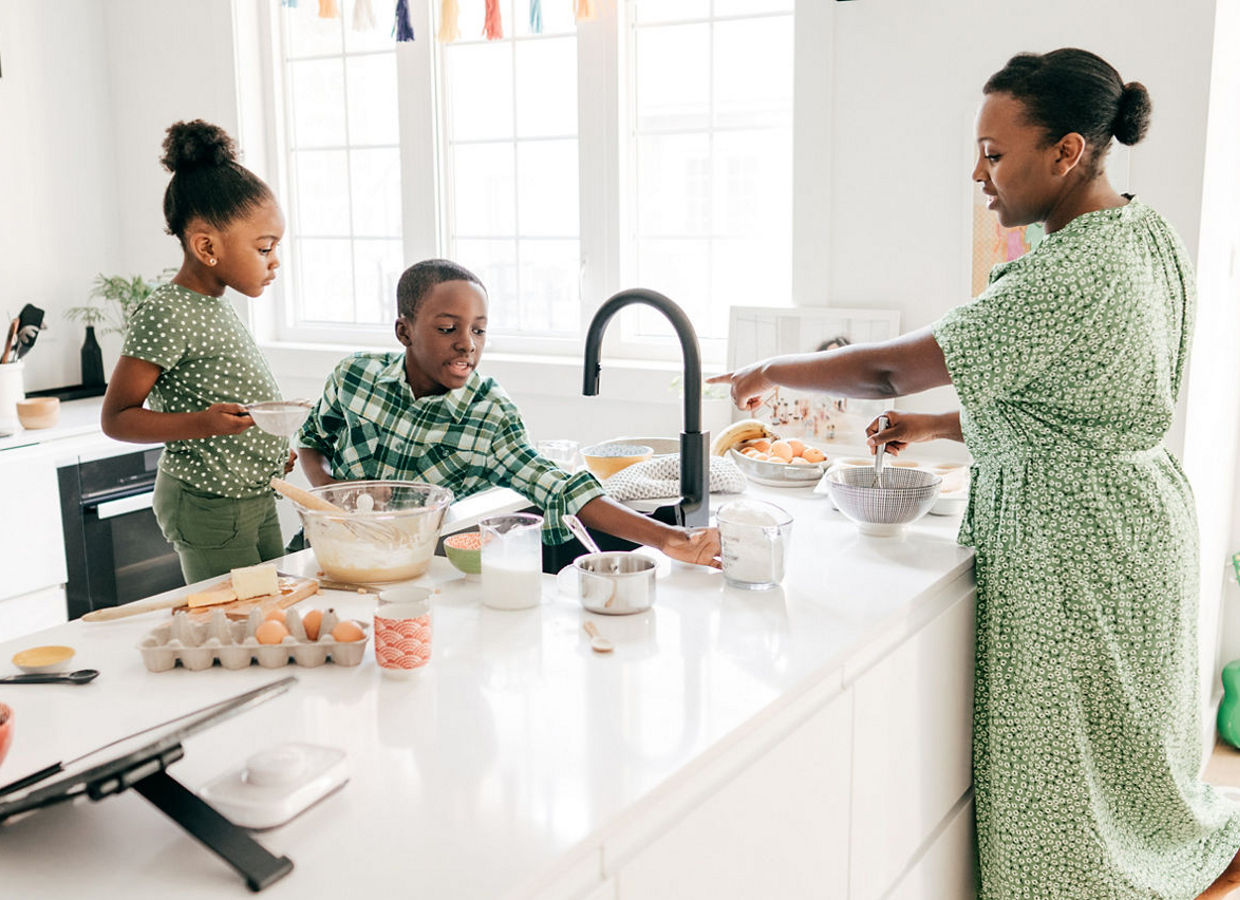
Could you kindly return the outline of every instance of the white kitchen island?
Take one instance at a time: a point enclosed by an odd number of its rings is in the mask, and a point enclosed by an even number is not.
[[[382,678],[369,651],[361,666],[147,673],[134,646],[167,612],[104,623],[74,622],[0,646],[0,672],[23,647],[60,642],[78,649],[72,668],[95,667],[103,674],[89,686],[0,686],[0,700],[15,708],[15,742],[0,770],[0,784],[126,734],[292,673],[300,679],[290,692],[190,738],[170,774],[193,789],[280,741],[302,741],[341,747],[348,752],[352,781],[289,824],[257,836],[264,847],[295,862],[293,872],[262,893],[273,898],[385,896],[639,900],[710,898],[950,898],[971,896],[970,729],[973,615],[972,553],[954,543],[958,519],[927,517],[899,538],[862,537],[824,498],[807,490],[753,487],[750,494],[781,504],[796,516],[789,573],[783,589],[750,593],[725,586],[718,572],[662,561],[655,608],[633,617],[588,615],[547,575],[541,607],[515,613],[482,608],[477,589],[440,557],[419,583],[435,586],[433,660],[412,681]],[[0,827],[0,895],[17,898],[246,896],[239,876],[131,790],[108,800],[49,809]],[[332,591],[303,602],[369,621],[375,597]],[[581,626],[588,616],[617,647],[610,655],[592,653]],[[313,575],[317,568],[309,550],[284,560],[281,569]]]

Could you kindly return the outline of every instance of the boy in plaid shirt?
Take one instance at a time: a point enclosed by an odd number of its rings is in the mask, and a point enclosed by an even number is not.
[[[597,480],[586,470],[571,475],[540,455],[531,447],[518,409],[494,380],[475,373],[485,344],[488,297],[479,279],[465,268],[446,260],[427,260],[405,270],[397,287],[398,315],[394,330],[405,352],[354,354],[340,362],[329,378],[323,395],[298,434],[301,464],[309,481],[316,486],[341,480],[386,479],[420,480],[449,487],[458,499],[493,486],[511,487],[544,511],[543,543],[560,544],[572,537],[559,517],[571,512],[593,529],[657,548],[673,558],[692,563],[716,566],[720,540],[716,529],[686,530],[645,517],[608,498]]]

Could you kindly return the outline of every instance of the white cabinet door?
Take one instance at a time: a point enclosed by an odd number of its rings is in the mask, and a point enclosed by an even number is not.
[[[971,783],[971,733],[974,615],[973,592],[969,593],[852,683],[855,707],[850,900],[876,900],[883,897],[967,791]]]
[[[973,900],[976,894],[974,879],[974,836],[973,805],[971,799],[962,803],[947,825],[913,867],[885,897],[895,900]]]
[[[751,900],[759,898],[831,900],[847,898],[849,755],[852,708],[848,693],[836,698],[628,861],[617,874],[618,900]]]
[[[20,596],[42,589],[64,584],[67,578],[56,472],[49,453],[38,447],[25,447],[0,452],[0,573],[0,599]]]

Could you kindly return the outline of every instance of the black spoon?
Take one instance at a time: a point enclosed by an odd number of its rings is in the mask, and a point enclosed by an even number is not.
[[[45,683],[58,683],[85,684],[96,678],[100,673],[95,669],[82,669],[73,672],[60,673],[23,674],[0,677],[0,684]]]

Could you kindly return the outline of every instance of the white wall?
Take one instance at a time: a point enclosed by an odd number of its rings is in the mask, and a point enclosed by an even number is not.
[[[203,117],[235,132],[237,119],[230,0],[0,0],[0,251],[0,312],[13,316],[26,301],[46,310],[47,329],[26,359],[27,390],[80,383],[81,326],[63,319],[64,309],[84,303],[96,273],[153,275],[181,259],[175,240],[163,233],[162,195],[168,176],[158,164],[164,129],[176,119]],[[102,337],[108,368],[115,359],[119,337]]]
[[[1220,664],[1240,656],[1240,593],[1228,560],[1231,552],[1240,549],[1240,485],[1236,469],[1240,422],[1240,222],[1234,214],[1240,202],[1240,57],[1234,50],[1240,42],[1240,3],[1219,3],[1211,93],[1198,263],[1200,306],[1193,355],[1193,375],[1189,383],[1185,465],[1195,489],[1201,526],[1203,650],[1212,654],[1216,647],[1203,643],[1211,638],[1213,621],[1223,617]],[[1218,683],[1216,669],[1208,673],[1211,688]]]
[[[95,0],[0,0],[0,312],[8,322],[28,302],[45,310],[47,328],[25,360],[26,389],[81,383],[79,352],[85,330],[61,318],[61,310],[84,301],[95,273],[118,265],[121,243],[117,228],[119,195],[115,182],[114,128],[109,99],[108,62],[104,6]]]

